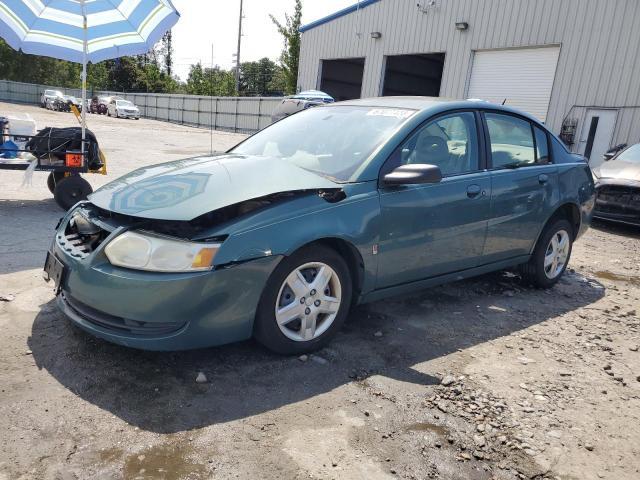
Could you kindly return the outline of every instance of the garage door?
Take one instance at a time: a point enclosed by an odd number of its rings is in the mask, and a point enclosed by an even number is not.
[[[471,77],[468,94],[468,98],[478,98],[497,103],[501,103],[506,100],[505,104],[520,109],[533,115],[545,122],[551,95],[560,49],[559,47],[533,48],[483,51],[475,52]]]

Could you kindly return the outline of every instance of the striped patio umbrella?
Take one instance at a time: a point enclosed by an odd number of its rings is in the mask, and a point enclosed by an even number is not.
[[[167,30],[177,22],[179,15],[170,0],[0,0],[0,36],[13,48],[29,54],[42,55],[83,64],[82,82],[83,98],[82,118],[83,138],[85,133],[86,89],[86,64],[127,55],[136,55],[148,52]]]

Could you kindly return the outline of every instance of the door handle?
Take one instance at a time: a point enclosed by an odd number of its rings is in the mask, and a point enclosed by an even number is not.
[[[479,196],[482,192],[481,186],[474,184],[473,185],[469,185],[467,188],[467,194],[468,198],[475,198]]]
[[[543,185],[547,184],[549,180],[549,176],[545,174],[541,174],[538,178],[540,184]]]

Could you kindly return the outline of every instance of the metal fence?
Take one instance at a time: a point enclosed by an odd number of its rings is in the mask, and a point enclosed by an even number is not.
[[[129,93],[102,91],[93,91],[87,95],[117,95],[133,102],[139,107],[142,117],[158,120],[218,130],[246,133],[253,133],[271,124],[271,115],[282,98],[272,97],[215,97],[173,94]],[[39,104],[42,93],[46,89],[60,90],[65,94],[81,98],[81,89],[67,88],[0,80],[0,101],[30,104]]]

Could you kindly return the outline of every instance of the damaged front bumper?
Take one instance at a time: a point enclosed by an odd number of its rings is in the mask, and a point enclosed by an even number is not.
[[[182,350],[214,346],[251,338],[256,308],[268,278],[281,259],[279,256],[269,256],[237,264],[217,267],[213,271],[172,274],[131,270],[110,265],[103,248],[118,231],[105,232],[106,237],[95,250],[88,253],[76,242],[68,242],[66,228],[70,218],[68,214],[59,227],[52,246],[52,253],[64,264],[65,270],[57,300],[59,308],[72,322],[93,335],[124,346],[148,350]]]
[[[640,182],[632,180],[608,179],[599,179],[596,185],[596,195],[595,206],[593,214],[594,218],[634,225],[640,225]]]

